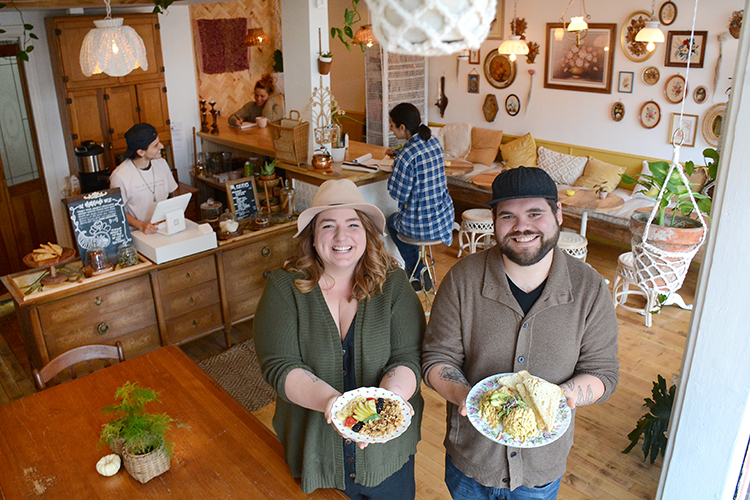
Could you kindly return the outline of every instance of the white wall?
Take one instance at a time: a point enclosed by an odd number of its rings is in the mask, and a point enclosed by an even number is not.
[[[534,64],[527,64],[525,55],[517,59],[517,77],[511,86],[503,90],[492,87],[484,77],[483,64],[486,56],[500,45],[500,40],[484,41],[480,51],[480,65],[471,65],[462,60],[458,78],[456,78],[456,56],[432,57],[429,61],[429,121],[440,123],[465,122],[515,135],[522,135],[528,132],[541,139],[667,159],[671,158],[671,147],[668,143],[672,113],[679,113],[681,105],[669,103],[664,96],[664,83],[668,77],[678,73],[685,76],[685,68],[664,67],[665,44],[659,44],[653,56],[644,62],[636,63],[626,57],[620,45],[620,30],[625,19],[636,10],[650,10],[650,2],[622,2],[615,0],[603,0],[585,3],[592,23],[617,23],[612,93],[604,94],[544,88],[545,35],[547,23],[557,23],[566,3],[558,0],[535,0],[518,3],[517,16],[527,20],[526,39],[540,44],[540,53]],[[700,116],[695,147],[682,147],[680,159],[702,164],[702,150],[708,147],[700,131],[704,115],[713,104],[729,100],[724,91],[729,86],[739,41],[731,37],[723,44],[723,62],[718,94],[701,105],[694,103],[691,90],[700,84],[712,90],[715,64],[719,54],[718,34],[727,30],[732,11],[743,9],[743,0],[724,0],[715,3],[703,0],[698,7],[698,19],[695,30],[708,30],[708,42],[703,69],[690,68],[688,96],[683,113]],[[689,0],[674,0],[679,12],[673,25],[661,27],[666,37],[668,30],[691,30],[694,2]],[[650,100],[656,101],[663,111],[660,123],[654,129],[645,129],[639,124],[638,115],[642,104]],[[482,112],[482,105],[488,92],[495,94],[501,108],[494,122],[487,123]],[[434,104],[437,100],[437,83],[440,76],[446,76],[446,92],[449,102],[443,119]],[[618,75],[620,71],[634,72],[634,93],[617,92]],[[513,118],[504,111],[504,100],[511,94],[518,95],[522,104],[522,111]],[[655,86],[644,85],[640,75],[648,66],[656,66],[662,75]],[[480,73],[480,93],[472,94],[467,93],[467,75],[473,68]],[[623,121],[615,122],[610,118],[611,106],[620,99],[625,106],[626,112]],[[506,0],[504,27],[507,39],[513,11],[513,2]],[[531,105],[524,115],[531,79],[529,69],[534,69]],[[572,12],[578,13],[578,2],[574,2],[566,17]],[[656,9],[664,2],[656,2]]]

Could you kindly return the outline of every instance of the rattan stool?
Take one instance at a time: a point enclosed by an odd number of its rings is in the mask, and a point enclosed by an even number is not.
[[[465,250],[470,254],[476,253],[478,247],[483,250],[488,248],[495,244],[494,235],[494,223],[491,209],[467,209],[462,214],[462,221],[459,230],[459,248],[458,257],[461,257],[462,252]]]
[[[632,252],[627,252],[619,255],[615,279],[613,284],[612,293],[613,301],[615,308],[619,306],[626,310],[640,313],[645,316],[645,323],[646,327],[651,327],[652,323],[652,313],[657,303],[657,292],[647,289],[638,284],[635,266]],[[628,298],[631,294],[642,297],[647,301],[644,307],[638,307],[627,305]]]
[[[575,232],[561,231],[559,235],[558,244],[559,248],[570,255],[585,262],[587,255],[587,249],[588,241],[586,238]]]
[[[399,233],[397,235],[402,242],[419,247],[419,256],[418,261],[410,275],[409,282],[418,281],[421,285],[421,289],[418,293],[424,293],[427,304],[424,315],[429,316],[432,302],[437,290],[438,284],[434,266],[434,261],[431,248],[434,245],[442,244],[442,240],[423,240],[411,238]],[[432,285],[429,290],[426,289],[424,276],[423,275],[426,270]],[[417,271],[420,261],[424,266],[421,276],[417,276]]]

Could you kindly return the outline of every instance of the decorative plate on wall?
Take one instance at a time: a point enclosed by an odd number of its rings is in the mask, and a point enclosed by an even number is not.
[[[642,74],[642,80],[648,85],[654,85],[658,82],[660,78],[660,72],[656,67],[652,66],[645,69]]]
[[[727,105],[725,102],[711,107],[705,115],[703,120],[702,129],[703,136],[707,143],[713,147],[718,147],[720,137]]]
[[[675,20],[677,15],[677,8],[675,4],[671,1],[666,1],[661,7],[659,11],[659,19],[662,25],[668,26],[672,24]]]
[[[664,93],[666,98],[670,103],[675,104],[682,102],[687,91],[687,86],[684,78],[679,73],[668,78],[665,83]]]
[[[654,51],[647,51],[647,42],[637,42],[635,38],[638,32],[645,27],[646,21],[650,20],[651,14],[645,11],[637,11],[628,16],[624,22],[621,31],[620,41],[622,49],[628,59],[637,62],[641,62],[647,60],[652,56]]]
[[[661,116],[661,110],[657,103],[653,101],[648,101],[642,105],[639,115],[639,121],[644,128],[650,129],[655,127],[659,123]]]
[[[696,103],[701,104],[706,101],[708,95],[708,91],[706,87],[701,85],[701,86],[696,87],[693,93],[693,98]]]
[[[501,89],[509,87],[514,81],[516,77],[517,67],[515,61],[511,61],[507,55],[499,54],[497,50],[491,50],[484,63],[484,73],[486,78],[491,85],[496,88]]]
[[[612,105],[611,111],[611,117],[615,122],[619,122],[623,119],[625,112],[625,108],[623,102],[617,102]]]

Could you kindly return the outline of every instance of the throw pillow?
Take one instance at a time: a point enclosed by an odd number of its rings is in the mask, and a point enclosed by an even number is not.
[[[572,185],[582,174],[587,162],[587,158],[560,153],[540,146],[537,152],[538,156],[537,160],[538,166],[547,172],[557,184]]]
[[[472,125],[464,123],[452,123],[444,126],[442,131],[444,152],[445,156],[451,158],[465,158],[471,147],[471,136]]]
[[[474,163],[478,163],[489,166],[494,162],[501,144],[503,133],[502,131],[473,127],[471,133],[471,149],[465,160]]]
[[[607,191],[612,192],[620,182],[622,173],[626,172],[626,167],[622,167],[605,162],[589,156],[587,163],[582,176],[573,185],[588,188],[593,188],[598,185],[602,185]]]
[[[529,133],[524,136],[509,142],[500,146],[501,153],[507,169],[512,168],[517,168],[518,166],[537,167],[537,152],[535,142],[531,134]]]

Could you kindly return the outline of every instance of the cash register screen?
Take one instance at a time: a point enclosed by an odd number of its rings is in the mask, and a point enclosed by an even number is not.
[[[165,220],[166,220],[166,213],[180,210],[184,214],[185,210],[186,210],[192,195],[191,193],[186,193],[181,195],[158,202],[156,206],[150,221],[152,224],[156,224]]]

